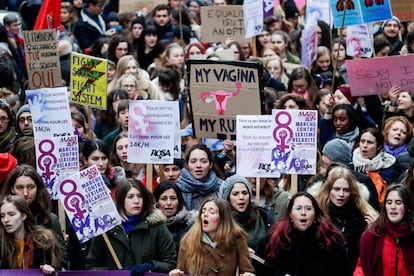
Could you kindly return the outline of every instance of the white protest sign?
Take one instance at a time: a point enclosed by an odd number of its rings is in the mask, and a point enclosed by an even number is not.
[[[371,57],[373,53],[372,44],[372,27],[368,24],[363,24],[359,25],[352,25],[347,27],[346,48],[346,52],[348,56],[359,58],[363,57],[367,58]],[[371,28],[371,30],[368,29]]]
[[[177,126],[175,121],[178,117],[176,115],[179,111],[179,106],[177,101],[169,101],[140,100],[136,101],[131,101],[129,107],[128,138],[129,138],[128,153],[128,163],[172,164],[174,156],[175,137],[175,133]]]
[[[79,171],[79,156],[78,137],[73,135],[71,136],[43,138],[35,138],[35,147],[37,163],[37,170],[43,180],[52,199],[57,199],[56,185],[62,177],[66,177],[67,175],[75,173]]]
[[[237,174],[248,177],[280,177],[280,172],[272,172],[271,165],[269,161],[269,157],[271,153],[273,141],[271,124],[272,116],[270,115],[238,115],[236,118],[236,124],[237,166],[236,164]]]
[[[269,159],[273,172],[279,171],[282,174],[315,174],[317,161],[317,122],[318,116],[316,110],[279,110],[273,109],[272,116],[273,143],[271,155]]]
[[[57,87],[55,88],[44,88],[33,90],[27,90],[26,95],[30,108],[31,115],[33,119],[33,129],[34,137],[39,138],[44,138],[73,135],[72,125],[69,104],[67,88],[65,87]]]
[[[263,28],[263,1],[251,0],[245,0],[243,4],[244,23],[245,33],[245,38],[247,39],[260,34]]]
[[[58,196],[63,205],[67,215],[78,238],[81,243],[85,242],[113,228],[122,222],[121,218],[118,213],[115,205],[96,165],[94,165],[82,171],[62,180],[59,185],[58,190]]]

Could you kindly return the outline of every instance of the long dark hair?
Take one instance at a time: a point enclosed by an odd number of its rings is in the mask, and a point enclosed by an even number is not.
[[[141,181],[131,178],[125,178],[119,182],[116,190],[115,199],[117,209],[122,218],[125,220],[127,216],[126,211],[124,206],[125,200],[127,194],[132,188],[136,188],[140,193],[143,199],[143,203],[142,210],[140,215],[144,220],[154,209],[154,200],[152,195],[144,186]]]
[[[37,193],[35,199],[30,206],[30,210],[40,213],[39,219],[43,219],[43,221],[37,221],[37,223],[44,225],[49,224],[51,219],[50,217],[49,210],[51,207],[51,201],[50,196],[43,181],[41,177],[36,170],[36,169],[29,165],[23,164],[17,166],[9,175],[4,184],[2,191],[2,197],[4,197],[8,194],[13,194],[12,190],[18,177],[25,176],[31,178],[35,184],[37,189]],[[36,214],[32,214],[37,217]]]
[[[182,210],[185,206],[185,202],[183,198],[182,193],[180,189],[174,182],[170,181],[162,181],[161,183],[157,185],[157,186],[153,192],[153,194],[155,198],[155,202],[157,203],[161,196],[166,190],[173,189],[175,192],[177,196],[178,202],[178,206],[177,211],[178,211]]]
[[[369,229],[373,234],[379,236],[383,236],[386,230],[386,221],[388,221],[386,210],[386,203],[388,196],[392,191],[396,191],[400,196],[404,206],[405,212],[405,216],[403,217],[402,224],[410,225],[411,231],[414,231],[414,207],[413,196],[407,187],[402,184],[393,184],[388,187],[385,195],[384,204],[381,210],[378,219],[372,223]]]

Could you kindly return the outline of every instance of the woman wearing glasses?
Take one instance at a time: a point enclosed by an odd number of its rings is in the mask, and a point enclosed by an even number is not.
[[[257,275],[338,275],[352,275],[345,247],[343,236],[322,212],[314,198],[309,194],[305,192],[299,192],[293,196],[289,203],[286,215],[274,225],[269,235],[260,243],[257,254],[265,260],[263,272],[259,269],[255,270]]]

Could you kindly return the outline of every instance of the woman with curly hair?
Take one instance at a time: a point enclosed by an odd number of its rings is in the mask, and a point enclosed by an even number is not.
[[[343,237],[339,231],[329,220],[323,213],[315,199],[308,193],[304,192],[300,192],[292,196],[289,203],[286,215],[278,222],[275,224],[270,233],[260,244],[257,254],[266,260],[263,271],[257,271],[257,275],[327,275],[352,275],[351,267],[347,256]]]
[[[0,234],[1,238],[0,247],[0,265],[1,269],[21,269],[40,268],[43,273],[47,274],[51,274],[60,268],[61,258],[61,253],[58,241],[52,231],[36,224],[28,205],[23,197],[12,195],[8,195],[2,201],[0,205],[0,213],[1,221]]]

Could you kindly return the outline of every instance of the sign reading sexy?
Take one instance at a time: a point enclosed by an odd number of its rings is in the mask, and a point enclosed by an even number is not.
[[[263,68],[258,63],[213,61],[190,60],[188,63],[191,111],[193,122],[193,135],[198,137],[209,138],[227,139],[235,140],[236,128],[236,115],[260,115],[265,110],[261,100],[263,100],[261,79]]]
[[[107,68],[107,60],[77,53],[71,53],[71,101],[99,109],[106,109]]]
[[[37,30],[35,31],[24,31],[26,61],[28,74],[29,84],[28,83],[30,89],[36,89],[46,87],[56,87],[62,85],[62,81],[59,58],[57,50],[56,35],[56,30]]]
[[[410,90],[414,89],[414,54],[410,54],[406,55],[382,57],[358,60],[347,60],[346,64],[352,96],[373,95],[377,95],[381,93],[387,93],[392,86],[399,86],[404,90]]]
[[[179,108],[178,101],[169,101],[139,100],[130,102],[129,107],[128,135],[129,139],[127,158],[128,163],[143,163],[166,164],[172,164],[175,150],[179,148],[175,133],[177,133],[177,121],[179,121]]]
[[[110,230],[122,222],[112,199],[101,175],[95,164],[82,171],[62,180],[58,187],[58,196],[63,204],[65,211],[80,242],[82,243]]]
[[[317,161],[317,124],[318,116],[316,110],[278,110],[274,109],[272,112],[272,129],[273,145],[268,164],[263,165],[269,167],[271,171],[277,175],[282,174],[315,174]]]

